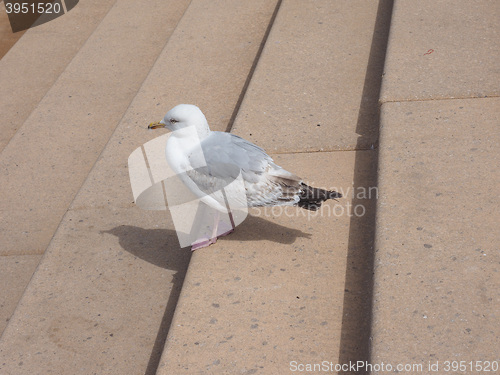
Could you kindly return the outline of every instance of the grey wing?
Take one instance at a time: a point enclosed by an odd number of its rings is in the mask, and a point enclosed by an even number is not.
[[[271,163],[274,164],[272,158],[266,154],[264,150],[256,145],[230,133],[218,132],[212,132],[210,136],[203,141],[201,145],[207,162],[207,166],[211,169],[211,172],[217,175],[224,175],[228,173],[227,163],[236,167],[231,170],[232,173],[237,173],[241,172],[246,182],[255,183],[263,172],[264,173]],[[237,178],[234,174],[230,177]]]
[[[197,147],[188,156],[191,165],[199,167],[195,169],[200,173],[218,179],[228,180],[237,178],[241,171],[244,181],[251,182],[256,182],[258,178],[272,162],[272,158],[267,155],[261,148],[239,137],[229,133],[219,132],[212,132],[209,136],[201,142],[201,148]],[[200,149],[202,153],[200,156]]]
[[[302,188],[300,178],[276,165],[271,157],[261,148],[250,142],[230,133],[218,132],[213,132],[201,142],[202,157],[197,153],[190,154],[189,159],[198,165],[205,165],[188,172],[191,178],[202,183],[201,189],[209,194],[219,190],[230,183],[241,174],[245,184],[245,191],[249,206],[277,205],[286,204],[295,204],[299,199],[300,192]],[[200,163],[200,157],[204,158],[204,163]]]

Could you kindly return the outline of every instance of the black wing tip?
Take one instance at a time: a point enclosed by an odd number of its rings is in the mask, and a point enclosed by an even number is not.
[[[342,194],[338,192],[334,191],[329,191],[312,187],[302,183],[303,188],[300,200],[297,204],[299,207],[313,211],[318,210],[321,206],[322,202],[331,199],[335,200],[338,198],[342,198]]]
[[[342,197],[344,196],[340,193],[335,191],[328,191],[329,199],[343,198]]]

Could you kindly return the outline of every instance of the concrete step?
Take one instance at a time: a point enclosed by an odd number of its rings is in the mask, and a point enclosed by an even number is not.
[[[401,364],[416,366],[412,371],[429,371],[429,364],[439,363],[442,372],[446,361],[498,361],[500,294],[498,235],[499,210],[498,193],[500,178],[497,167],[500,160],[498,149],[499,98],[483,98],[385,103],[382,108],[382,124],[379,177],[380,198],[377,209],[377,223],[371,363]],[[475,373],[469,367],[464,373]]]
[[[76,7],[68,14],[28,31],[2,59],[0,73],[12,78],[3,80],[1,105],[6,117],[2,125],[12,133],[18,128],[0,153],[1,182],[0,187],[1,237],[0,268],[3,272],[13,264],[24,264],[22,272],[8,288],[1,291],[1,331],[20,297],[19,293],[28,282],[41,256],[45,251],[65,213],[101,152],[185,10],[188,2],[171,4],[162,2],[158,9],[141,11],[140,6],[131,1],[106,2],[92,2]],[[31,55],[34,64],[21,64]],[[128,20],[139,11],[145,16]],[[19,72],[19,66],[26,66],[27,72]]]
[[[163,212],[145,212],[134,206],[126,167],[128,155],[136,148],[159,133],[146,132],[147,123],[162,118],[167,109],[180,102],[196,103],[205,110],[215,129],[225,129],[234,112],[277,2],[203,1],[154,3],[145,8],[143,2],[118,1],[38,107],[46,109],[38,115],[32,114],[23,137],[16,135],[4,152],[17,137],[36,150],[28,151],[44,160],[44,152],[51,152],[59,157],[55,175],[62,181],[47,187],[44,203],[36,207],[37,212],[52,208],[46,215],[50,221],[49,213],[65,214],[55,225],[58,229],[53,236],[48,229],[18,243],[35,245],[46,240],[49,245],[14,314],[0,339],[0,374],[47,373],[97,374],[155,373],[190,255],[190,251],[180,251],[170,218]],[[53,137],[60,134],[69,142],[59,145],[37,145],[35,135],[44,135],[37,124]],[[62,194],[63,188],[75,188],[79,192],[74,199],[68,194],[53,200],[52,194]],[[51,175],[51,171],[33,167],[33,160],[26,160],[34,175]],[[70,145],[84,150],[89,147],[88,157],[69,149]],[[55,105],[57,98],[65,98],[63,108]],[[66,199],[71,204],[68,211],[61,202]],[[39,213],[34,225],[46,218]],[[17,216],[23,219],[32,217],[26,212]],[[46,188],[47,176],[38,186]],[[131,79],[127,74],[140,66]],[[93,138],[96,143],[78,143]],[[30,194],[25,193],[29,201],[34,201]]]
[[[243,373],[283,374],[292,371],[306,371],[304,365],[367,357],[370,289],[365,287],[371,277],[370,255],[372,251],[375,190],[371,200],[368,192],[375,187],[376,151],[370,150],[377,140],[377,106],[384,55],[384,41],[389,25],[391,6],[386,2],[283,1],[241,105],[231,131],[255,142],[269,151],[277,163],[303,177],[309,184],[342,190],[347,198],[325,204],[322,210],[312,214],[299,209],[254,209],[251,216],[230,235],[221,239],[213,246],[195,252],[192,257],[157,374]]]
[[[499,89],[500,73],[498,69],[500,42],[497,20],[500,16],[500,3],[487,1],[467,2],[425,1],[395,1],[381,100],[381,128],[379,180],[380,199],[377,204],[376,241],[371,360],[373,365],[384,363],[393,366],[392,370],[407,373],[444,373],[450,371],[462,373],[481,373],[480,367],[489,362],[490,371],[496,372],[495,366],[499,364],[500,327],[498,323],[500,307],[500,279],[497,268],[500,262],[498,221],[500,209],[498,198],[499,174]]]
[[[116,0],[106,0],[102,1],[91,0],[82,3],[66,14],[54,20],[23,32],[12,34],[7,17],[3,19],[8,35],[5,40],[11,39],[12,35],[23,34],[22,39],[0,59],[0,98],[0,111],[2,118],[0,125],[0,151],[3,150],[12,137],[21,127],[77,53],[116,2]],[[1,7],[5,13],[5,7],[2,1]]]
[[[0,125],[0,153],[4,149],[12,138],[25,122],[99,24],[117,0],[111,1],[94,1],[86,2],[69,14],[35,28],[13,34],[7,17],[2,17],[1,23],[2,29],[2,57],[0,61],[0,99],[0,111],[2,118]],[[8,231],[19,224],[7,225],[8,219],[12,212],[2,210],[2,250],[0,250],[0,281],[3,286],[0,290],[0,333],[2,332],[18,302],[41,257],[42,250],[34,253],[31,251],[25,252],[26,248],[20,240],[21,232],[27,229]],[[14,149],[22,153],[26,150],[14,140]],[[3,206],[15,191],[11,191],[10,194],[2,195]],[[13,251],[7,243],[13,239],[18,249]],[[31,223],[29,217],[23,217],[23,222]],[[5,13],[5,7],[2,1],[0,7]],[[27,185],[20,179],[19,186]],[[17,192],[24,191],[24,188],[17,188]]]
[[[272,36],[256,69],[256,78],[250,84],[239,113],[240,120],[234,124],[233,133],[252,140],[272,153],[329,151],[373,149],[377,142],[378,94],[380,79],[369,69],[381,71],[385,49],[377,47],[383,42],[385,31],[375,29],[379,1],[372,2],[368,7],[365,2],[356,1],[345,4],[335,1],[327,4],[320,2],[285,1],[278,23],[274,25]],[[382,4],[380,19],[389,5]],[[281,100],[269,100],[276,97]],[[389,27],[387,20],[385,30]]]

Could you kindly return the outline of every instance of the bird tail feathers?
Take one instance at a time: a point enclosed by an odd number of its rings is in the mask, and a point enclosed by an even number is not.
[[[330,191],[322,189],[309,186],[301,182],[302,189],[299,202],[296,204],[300,207],[309,210],[314,211],[318,210],[323,202],[329,199],[335,199],[343,197],[341,193],[334,191]]]

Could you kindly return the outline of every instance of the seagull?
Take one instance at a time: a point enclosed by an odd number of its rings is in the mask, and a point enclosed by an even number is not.
[[[241,206],[252,207],[275,206],[296,206],[316,212],[324,201],[343,197],[340,193],[309,186],[301,178],[277,165],[269,155],[260,147],[232,133],[211,131],[205,116],[197,106],[189,104],[179,104],[169,111],[161,121],[149,124],[148,129],[167,128],[173,132],[167,140],[165,153],[168,164],[188,189],[205,203],[219,212],[228,212],[231,223],[231,229],[217,237],[217,222],[211,238],[201,239],[192,244],[192,251],[214,244],[218,237],[232,233],[235,228],[234,221],[227,206],[227,196],[215,194],[241,175],[243,182],[242,194],[230,194]]]

